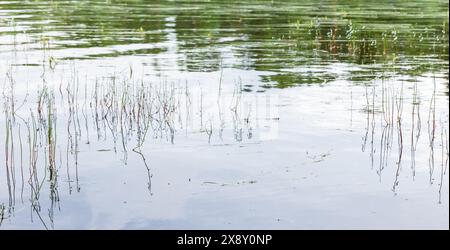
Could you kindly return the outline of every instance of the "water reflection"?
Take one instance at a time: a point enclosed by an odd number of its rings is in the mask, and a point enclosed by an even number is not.
[[[276,73],[262,75],[262,80],[268,86],[281,88],[304,84],[319,84],[342,78],[357,82],[366,82],[374,79],[378,73],[389,72],[396,74],[421,75],[431,71],[443,72],[448,80],[448,1],[429,1],[425,4],[412,4],[408,1],[385,2],[347,1],[337,3],[333,1],[322,1],[320,5],[309,1],[259,1],[256,5],[253,0],[236,3],[228,1],[117,1],[107,4],[100,0],[91,0],[82,2],[64,1],[5,1],[0,4],[0,13],[3,27],[0,31],[0,50],[2,54],[11,51],[38,51],[44,49],[38,44],[46,42],[56,61],[152,55],[154,70],[161,71],[172,70],[194,72],[207,72],[218,71],[221,66],[247,70]],[[338,62],[360,65],[359,69],[348,69],[344,72],[332,73],[326,67]],[[31,56],[27,65],[40,65],[40,60]],[[310,73],[298,72],[308,68]]]
[[[384,79],[380,79],[381,90],[377,90],[374,84],[370,94],[368,85],[365,86],[365,96],[366,102],[363,110],[366,114],[365,134],[363,135],[362,151],[365,152],[370,144],[370,149],[369,153],[373,170],[376,161],[375,157],[378,153],[378,166],[376,170],[381,182],[383,172],[388,168],[394,166],[394,179],[392,187],[392,191],[396,194],[399,186],[399,177],[402,172],[404,159],[404,153],[407,143],[409,143],[410,153],[410,164],[411,176],[414,181],[416,174],[416,157],[419,141],[421,139],[422,121],[421,117],[423,112],[420,108],[422,104],[428,102],[427,118],[426,122],[428,129],[428,143],[421,145],[427,145],[428,155],[428,182],[432,186],[436,178],[440,180],[439,186],[441,189],[443,180],[444,170],[448,161],[448,151],[445,146],[448,144],[448,137],[446,136],[448,124],[448,114],[440,113],[439,120],[436,116],[436,80],[433,81],[433,88],[430,96],[424,96],[418,89],[418,80],[408,84],[407,93],[405,95],[405,82],[401,81],[395,81],[388,82]],[[441,154],[440,175],[436,177],[435,171],[437,159],[435,159],[435,150],[439,149],[438,145],[440,145],[439,154]],[[404,126],[402,122],[406,119],[404,114],[405,104],[410,111],[409,127]],[[376,133],[381,133],[378,145],[379,149],[377,153],[375,137]],[[440,131],[440,138],[436,137],[436,131]],[[439,202],[441,202],[441,191],[439,191]],[[376,100],[379,93],[381,96],[381,100]],[[409,134],[409,142],[407,142],[407,134]],[[436,139],[441,140],[437,145]],[[394,148],[395,143],[398,145]]]
[[[274,138],[271,132],[278,132],[278,122],[281,116],[297,116],[300,110],[312,110],[302,124],[284,124],[282,141],[297,150],[304,135],[297,131],[297,126],[316,122],[313,118],[329,106],[315,107],[298,99],[278,103],[272,98],[281,93],[291,93],[289,87],[303,85],[301,97],[309,96],[311,86],[322,86],[324,97],[329,90],[351,100],[340,108],[340,102],[332,103],[343,110],[350,108],[350,133],[362,129],[362,151],[369,155],[371,167],[379,182],[387,183],[395,195],[399,194],[409,173],[414,182],[426,166],[428,185],[438,186],[439,204],[448,189],[443,189],[448,166],[448,111],[443,104],[448,104],[448,2],[439,0],[416,3],[409,1],[386,1],[370,3],[366,1],[263,1],[116,1],[6,1],[0,2],[0,62],[5,78],[2,90],[4,133],[0,137],[4,142],[4,174],[0,179],[5,187],[0,206],[0,223],[13,218],[26,206],[31,220],[41,223],[44,229],[55,228],[56,214],[63,209],[61,199],[101,185],[93,182],[106,179],[105,187],[113,183],[106,176],[92,177],[95,161],[118,157],[125,167],[139,166],[142,188],[152,200],[157,194],[154,176],[161,164],[154,166],[155,149],[189,140],[187,148],[199,150],[195,145],[220,146],[262,144],[263,131],[267,128],[269,140]],[[315,128],[310,132],[319,134],[308,142],[311,148],[326,129]],[[279,161],[278,151],[268,142],[265,151]],[[315,163],[323,162],[330,153],[321,153],[319,158],[307,156]],[[240,160],[248,161],[258,157],[263,150],[257,147],[257,152]],[[93,164],[82,164],[84,156],[93,152]],[[326,88],[328,84],[342,81],[350,83],[344,86]],[[279,114],[271,111],[278,110],[288,106],[294,110]],[[347,141],[346,135],[336,139],[339,143]],[[338,124],[332,124],[333,129],[342,129]],[[107,73],[100,72],[99,68],[108,68]],[[328,118],[339,116],[329,113]],[[362,120],[365,126],[357,127]],[[353,112],[359,108],[363,113]],[[347,116],[340,118],[348,122]]]
[[[218,97],[206,96],[202,87],[197,88],[187,84],[175,84],[162,80],[157,84],[134,77],[131,68],[127,74],[110,76],[89,82],[74,70],[67,82],[62,82],[57,86],[48,84],[44,72],[41,86],[34,92],[27,93],[19,99],[15,97],[17,84],[11,73],[7,73],[8,79],[7,87],[3,92],[4,101],[5,141],[5,164],[8,195],[8,204],[2,205],[2,218],[13,216],[16,205],[18,189],[20,187],[20,199],[22,204],[29,199],[31,211],[31,221],[35,215],[46,229],[53,228],[54,210],[59,208],[59,188],[61,180],[66,183],[69,195],[74,191],[79,193],[82,188],[79,171],[79,153],[91,145],[106,142],[113,149],[101,149],[96,151],[121,154],[123,163],[127,165],[130,148],[140,159],[148,180],[147,187],[149,194],[153,196],[151,166],[147,156],[148,150],[142,150],[156,141],[174,144],[179,131],[186,130],[186,136],[198,133],[211,145],[213,134],[221,139],[213,143],[225,144],[224,132],[239,143],[252,140],[253,131],[258,119],[271,120],[267,112],[261,112],[263,116],[250,117],[258,107],[247,104],[241,82],[236,84],[231,93],[220,89]],[[48,219],[43,215],[42,194],[49,194],[48,212]],[[26,140],[22,138],[22,128],[25,128]],[[21,98],[25,98],[18,103],[32,103],[27,105],[16,105]],[[24,196],[24,190],[30,193]],[[217,107],[208,104],[216,103]],[[95,131],[95,136],[89,133]],[[245,132],[247,137],[242,137]]]

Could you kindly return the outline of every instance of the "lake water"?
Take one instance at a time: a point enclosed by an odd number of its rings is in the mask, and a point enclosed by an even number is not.
[[[448,129],[449,121],[449,3],[445,0],[413,1],[292,1],[175,0],[171,1],[120,0],[54,1],[4,1],[0,2],[0,73],[3,105],[0,121],[0,229],[449,229]]]

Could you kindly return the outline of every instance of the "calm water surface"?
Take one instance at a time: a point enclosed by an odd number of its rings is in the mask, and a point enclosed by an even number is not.
[[[193,229],[341,229],[449,229],[448,131],[449,73],[449,1],[318,1],[144,1],[8,1],[0,1],[0,67],[2,94],[2,108],[0,142],[0,229],[178,228]]]

